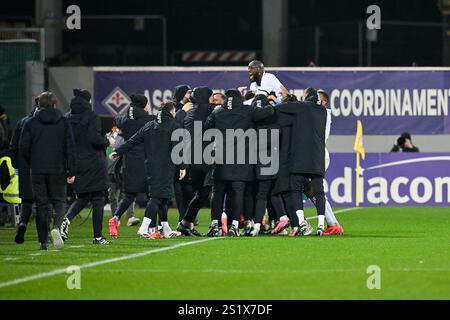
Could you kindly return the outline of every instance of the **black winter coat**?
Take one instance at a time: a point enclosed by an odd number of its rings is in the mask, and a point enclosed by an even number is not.
[[[132,137],[116,150],[119,155],[128,154],[138,148],[143,147],[145,152],[145,163],[150,196],[154,198],[165,199],[171,198],[173,194],[172,190],[175,167],[171,159],[171,152],[174,144],[171,140],[172,131],[181,127],[176,120],[166,111],[162,111],[158,115],[157,119],[148,123],[143,127]]]
[[[148,186],[146,178],[144,146],[139,144],[124,156],[122,162],[122,189],[124,192],[135,193],[148,193]],[[147,114],[142,108],[136,107],[132,104],[128,109],[126,114],[116,119],[117,127],[122,131],[122,135],[125,141],[126,142],[146,124],[155,119],[155,116]]]
[[[277,166],[275,162],[278,162],[278,168],[279,166],[280,138],[280,127],[278,122],[279,114],[275,106],[275,111],[273,115],[255,123],[255,127],[258,134],[258,153],[270,158],[271,162],[267,163],[263,163],[259,156],[257,163],[255,167],[255,175],[257,180],[268,180],[275,179],[278,174]],[[278,132],[278,140],[277,138],[278,145],[272,144],[271,138],[273,134],[276,138],[277,137],[276,132]],[[263,143],[262,136],[266,136],[266,143]],[[275,173],[269,172],[271,171]]]
[[[280,132],[279,141],[279,168],[275,184],[272,190],[272,194],[276,194],[283,193],[290,191],[290,176],[289,163],[290,155],[291,133],[291,128],[293,120],[293,116],[289,114],[279,112],[276,108],[277,118],[277,124],[279,128]]]
[[[108,140],[101,134],[101,125],[100,118],[92,111],[88,102],[84,99],[80,97],[74,97],[70,104],[71,112],[65,115],[71,125],[75,141],[77,151],[76,156],[77,165],[75,174],[76,178],[72,188],[75,193],[84,193],[102,191],[107,190],[107,169],[105,149],[109,144]]]
[[[20,138],[25,122],[32,118],[36,110],[36,107],[32,112],[18,122],[14,130],[10,143],[10,154],[13,167],[19,170],[19,196],[24,200],[33,200],[33,192],[31,184],[30,169],[29,165],[25,160],[22,155],[19,151],[19,144]]]
[[[317,102],[317,96],[314,96],[306,101],[296,102],[292,102],[280,104],[277,108],[280,112],[294,115],[291,135],[289,169],[290,173],[299,174],[315,174],[325,177],[325,132],[327,113],[325,108]]]
[[[30,166],[32,175],[41,174],[48,174],[74,176],[76,171],[76,152],[74,140],[70,124],[60,111],[54,108],[44,108],[36,111],[33,117],[26,121],[23,128],[19,144],[19,151],[23,156],[26,162]]]
[[[234,181],[254,181],[254,164],[249,163],[249,153],[250,147],[246,138],[245,146],[245,164],[237,164],[238,152],[242,154],[242,150],[238,150],[238,142],[236,138],[234,141],[227,141],[226,133],[226,129],[241,129],[245,131],[250,128],[254,128],[254,122],[259,121],[274,114],[274,108],[270,105],[260,108],[244,105],[234,98],[232,105],[225,104],[215,109],[208,118],[205,125],[205,129],[216,128],[220,130],[223,136],[224,142],[222,146],[218,145],[217,147],[222,149],[223,155],[223,164],[214,163],[214,169],[213,176],[215,180]],[[226,144],[234,145],[234,157],[233,164],[227,164]],[[216,156],[218,155],[216,149]],[[254,146],[252,146],[255,151]]]
[[[191,169],[196,170],[200,170],[206,172],[210,170],[211,166],[204,164],[194,164],[194,151],[197,149],[203,156],[203,151],[206,144],[202,142],[203,134],[205,130],[205,123],[210,114],[211,114],[216,106],[209,103],[209,98],[212,94],[212,90],[206,87],[200,87],[195,89],[191,99],[194,104],[192,109],[187,112],[183,120],[183,126],[190,134],[191,142],[190,140],[191,164]],[[200,123],[202,127],[202,130],[194,130],[194,125],[198,126]],[[198,148],[195,148],[197,144]]]

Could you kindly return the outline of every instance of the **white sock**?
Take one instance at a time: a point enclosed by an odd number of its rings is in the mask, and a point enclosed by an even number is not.
[[[323,215],[318,215],[318,227],[322,227],[324,226],[325,216]]]
[[[169,227],[169,225],[167,221],[161,221],[161,224],[163,228],[165,227]]]
[[[331,206],[328,200],[326,198],[325,209],[325,216],[328,226],[334,226],[339,224],[334,214]]]
[[[237,229],[238,229],[239,225],[239,221],[235,220],[232,221],[232,226]]]
[[[255,231],[256,229],[258,233],[259,232],[261,224],[259,223],[255,223],[253,227]]]
[[[282,215],[284,216],[281,216],[279,220],[282,221],[282,220],[285,221],[289,220],[288,216],[286,215]]]
[[[297,216],[300,224],[302,222],[305,220],[304,215],[304,211],[302,210],[297,210],[296,213]]]
[[[169,225],[167,221],[161,221],[162,228],[164,233],[170,233],[172,230]]]
[[[211,221],[211,226],[216,225],[218,224],[218,220],[216,219],[215,219]]]
[[[144,217],[144,218],[141,225],[139,229],[139,233],[143,234],[148,232],[149,226],[151,222],[151,220],[150,218]]]
[[[194,228],[194,223],[190,223],[190,225],[189,226],[191,230]]]
[[[154,227],[152,228],[150,228],[150,232],[153,233],[157,232],[156,231],[156,228]]]

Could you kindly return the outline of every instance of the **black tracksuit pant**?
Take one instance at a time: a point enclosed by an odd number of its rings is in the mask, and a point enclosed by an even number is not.
[[[122,192],[122,197],[119,203],[115,212],[114,211],[114,216],[116,216],[120,221],[121,216],[126,212],[130,205],[132,205],[135,200],[137,193],[126,192]]]
[[[271,192],[276,180],[272,179],[273,180],[260,180],[258,181],[256,197],[255,214],[254,223],[261,223],[267,207],[269,213],[269,220],[278,220],[285,212],[283,201],[280,195],[271,195]]]
[[[227,201],[231,201],[231,212],[229,213],[227,212],[228,217],[228,221],[237,220],[239,222],[240,216],[243,212],[244,206],[244,198],[245,188],[246,182],[242,181],[234,181],[214,180],[213,193],[212,203],[211,208],[211,212],[212,220],[220,220],[223,209],[223,203],[225,195],[227,192],[227,188],[228,186],[231,193],[230,197],[227,197]]]
[[[186,213],[183,219],[188,222],[193,223],[195,220],[201,207],[205,204],[211,191],[211,187],[204,185],[206,177],[208,173],[201,170],[197,170],[193,169],[191,172],[192,185],[194,194],[187,208]]]
[[[185,217],[189,204],[194,196],[194,192],[192,184],[190,182],[182,181],[178,181],[178,170],[174,183],[174,194],[179,214],[179,222]]]
[[[29,199],[22,199],[21,212],[19,220],[19,225],[23,225],[27,226],[29,222],[32,212],[32,208],[34,201],[35,200]]]
[[[158,215],[160,224],[163,221],[168,221],[168,211],[169,203],[170,199],[164,198],[150,198],[148,202],[147,203],[145,211],[145,217],[151,219],[150,225],[150,229],[156,227],[157,217]]]
[[[97,192],[83,193],[77,193],[77,198],[72,204],[68,211],[66,218],[72,221],[74,217],[80,213],[84,208],[86,208],[89,202],[92,204],[92,216],[94,237],[98,238],[102,237],[102,228],[104,211],[105,199],[105,194],[102,190]]]
[[[39,242],[42,243],[47,243],[48,239],[48,226],[49,204],[52,204],[55,214],[54,224],[53,228],[58,229],[59,231],[65,213],[66,191],[66,175],[38,174],[32,174],[32,186],[37,210],[36,215],[36,224]]]
[[[294,174],[296,175],[291,175],[290,179],[291,189],[293,190],[293,194],[292,199],[295,204],[296,210],[303,210],[303,193],[308,193],[308,187],[312,185],[312,196],[316,198],[316,207],[318,215],[325,215],[325,196],[323,186],[323,177],[318,175],[310,174]]]

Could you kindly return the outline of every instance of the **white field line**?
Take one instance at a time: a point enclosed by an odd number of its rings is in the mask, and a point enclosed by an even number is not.
[[[80,265],[80,269],[84,269],[106,264],[132,259],[156,253],[176,249],[182,247],[213,240],[220,239],[221,238],[209,238],[200,240],[181,243],[171,246],[164,247],[150,250],[139,253],[132,254],[120,257],[103,260]],[[4,282],[0,282],[0,288],[2,288],[43,278],[49,277],[60,274],[66,273],[67,268],[61,268],[49,272],[41,273],[33,275]],[[361,209],[359,206],[354,208],[350,208],[334,211],[335,214]],[[318,217],[310,217],[306,220],[316,219]],[[33,256],[42,255],[39,253],[34,253]]]
[[[221,238],[208,238],[203,240],[185,242],[174,245],[161,248],[154,249],[142,252],[104,260],[89,263],[85,264],[79,266],[80,269],[84,269],[106,264],[137,258],[152,254],[176,249],[182,247],[201,243],[213,240],[219,239]],[[61,268],[51,271],[37,274],[4,282],[0,282],[0,288],[8,287],[11,286],[31,281],[44,278],[66,273],[67,268]]]
[[[362,209],[361,207],[352,207],[354,208],[350,208],[338,210],[334,212],[335,215],[346,212],[351,211]],[[317,219],[317,216],[312,216],[314,217],[310,217],[306,218],[306,220],[310,220]]]

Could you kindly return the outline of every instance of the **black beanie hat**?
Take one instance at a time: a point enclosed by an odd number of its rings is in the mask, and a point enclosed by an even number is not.
[[[148,100],[146,97],[146,96],[138,94],[133,94],[129,97],[131,98],[132,106],[135,107],[144,108],[147,106]]]
[[[73,92],[74,96],[83,98],[85,100],[88,102],[91,100],[91,95],[89,91],[85,89],[80,89],[76,88],[78,89],[73,89]]]

